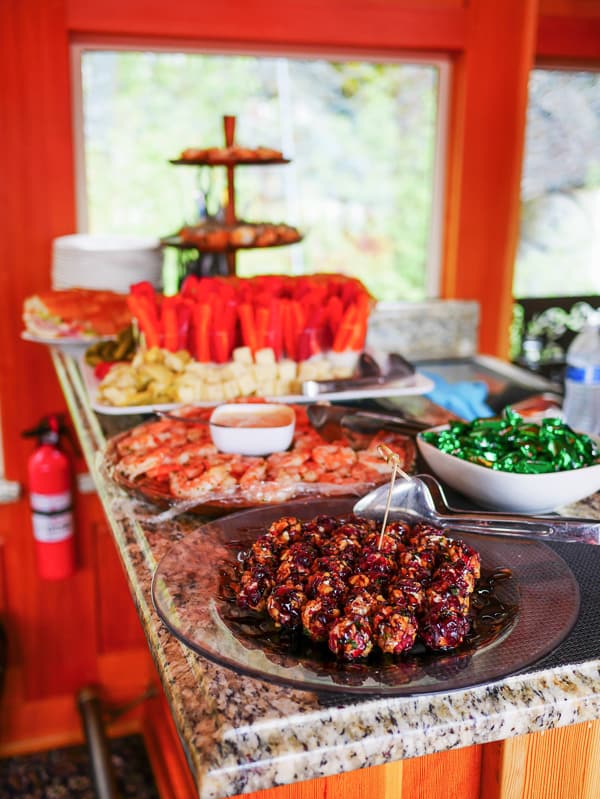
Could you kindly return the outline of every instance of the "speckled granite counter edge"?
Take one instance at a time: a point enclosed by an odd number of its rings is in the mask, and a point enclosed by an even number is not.
[[[103,479],[94,460],[99,438],[93,415],[79,391],[73,363],[66,357],[55,353],[55,361],[82,444],[110,522],[144,629],[194,774],[201,799],[216,799],[444,750],[488,742],[549,728],[594,720],[600,716],[600,660],[517,675],[471,689],[406,698],[360,699],[323,706],[315,694],[282,688],[233,673],[189,652],[164,628],[152,606],[150,587],[154,565],[171,543],[167,532],[143,533],[124,494]]]

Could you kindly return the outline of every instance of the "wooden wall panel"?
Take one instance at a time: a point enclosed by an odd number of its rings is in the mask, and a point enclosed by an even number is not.
[[[482,752],[482,746],[470,747],[442,752],[419,758],[404,761],[402,789],[401,799],[430,799],[441,795],[441,786],[443,786],[443,799],[462,799],[479,796],[479,788]]]
[[[418,795],[412,796],[404,792],[403,779],[404,763],[398,762],[353,771],[329,777],[277,787],[272,789],[234,797],[234,799],[351,799],[401,799],[419,799]],[[439,798],[439,786],[435,796]]]
[[[7,475],[12,479],[24,480],[26,456],[31,446],[19,438],[20,430],[35,423],[40,415],[65,408],[46,348],[20,341],[22,303],[25,296],[49,285],[51,238],[74,230],[75,218],[68,51],[63,2],[58,0],[5,0],[0,5],[0,90],[3,120],[0,130],[0,204],[3,210],[0,216],[0,341],[0,399],[2,407],[2,428]]]
[[[518,737],[484,747],[481,795],[483,799],[584,799],[596,799],[600,794],[600,720]]]

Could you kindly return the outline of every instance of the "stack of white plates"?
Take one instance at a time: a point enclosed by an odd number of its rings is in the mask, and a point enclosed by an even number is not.
[[[163,263],[163,253],[158,239],[123,235],[105,235],[77,234],[56,238],[53,242],[52,265],[52,285],[54,289],[59,290],[76,287],[100,290],[109,290],[124,294],[128,293],[130,285],[142,281],[148,281],[160,289]]]

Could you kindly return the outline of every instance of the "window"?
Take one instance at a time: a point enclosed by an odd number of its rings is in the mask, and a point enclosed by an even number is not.
[[[437,295],[439,264],[443,155],[444,101],[448,68],[445,62],[419,63],[221,55],[177,52],[81,48],[75,50],[76,74],[81,76],[82,127],[80,142],[81,186],[80,229],[92,232],[168,236],[196,217],[199,201],[206,203],[209,213],[217,214],[225,188],[225,170],[174,166],[168,162],[186,148],[224,144],[222,116],[236,115],[236,142],[250,147],[262,145],[281,149],[292,162],[286,166],[244,167],[236,169],[236,209],[238,217],[251,221],[285,222],[297,226],[305,236],[301,244],[238,253],[237,273],[244,276],[260,273],[342,272],[359,276],[379,300],[415,300]]]
[[[562,70],[534,69],[531,75],[525,153],[521,192],[522,202],[520,239],[514,279],[514,296],[519,297],[537,297],[600,294],[600,73]]]

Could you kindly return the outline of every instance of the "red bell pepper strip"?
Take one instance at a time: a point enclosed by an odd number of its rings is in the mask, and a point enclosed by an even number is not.
[[[244,345],[250,347],[253,353],[257,350],[257,342],[255,321],[252,306],[248,303],[241,303],[238,307],[238,313],[241,326],[242,338]]]
[[[161,343],[161,330],[156,308],[152,307],[146,299],[142,296],[130,293],[127,298],[127,303],[133,317],[137,320],[140,330],[144,337],[147,348],[159,347]]]
[[[282,316],[283,344],[285,355],[293,360],[298,360],[298,337],[299,331],[296,324],[296,316],[293,308],[294,300],[287,300],[282,302]]]
[[[342,352],[348,349],[348,345],[353,335],[354,327],[357,321],[357,306],[353,303],[345,311],[341,322],[335,335],[332,349],[336,352]]]
[[[229,341],[229,337],[227,329],[223,327],[220,327],[212,330],[211,335],[213,360],[217,363],[224,363],[229,360],[231,351]]]
[[[347,343],[347,348],[356,351],[363,350],[366,339],[370,309],[370,301],[367,294],[363,293],[357,297],[356,307],[357,307],[355,326],[352,335]]]
[[[130,286],[130,294],[140,297],[146,297],[152,305],[156,305],[156,292],[154,286],[148,281],[141,281]]]
[[[325,323],[328,329],[328,337],[331,338],[331,344],[333,342],[335,335],[341,323],[343,312],[342,304],[340,298],[336,296],[331,296],[328,301],[325,310]]]
[[[211,318],[211,307],[206,303],[194,305],[192,315],[193,320],[194,356],[199,362],[208,363],[211,359],[209,333],[209,329]]]
[[[183,299],[177,305],[176,311],[177,313],[177,324],[178,334],[177,349],[190,351],[190,335],[192,311],[193,306],[191,301]]]
[[[180,290],[180,297],[194,299],[198,299],[200,291],[200,287],[201,281],[196,275],[188,275],[184,280]]]
[[[283,352],[282,306],[283,301],[279,298],[273,298],[270,304],[269,311],[269,323],[265,337],[265,346],[271,347],[274,351],[276,360],[280,360]]]
[[[268,346],[267,341],[268,329],[269,331],[270,313],[269,308],[263,306],[259,306],[256,311],[256,330],[257,348],[260,349]]]
[[[226,303],[223,312],[223,316],[224,322],[223,327],[227,330],[229,352],[228,353],[228,359],[231,359],[233,349],[239,339],[238,330],[238,319],[237,304],[235,299],[229,299]]]
[[[166,297],[163,302],[162,309],[162,320],[164,336],[163,347],[172,352],[177,351],[179,338],[177,312],[178,299],[175,297]]]

